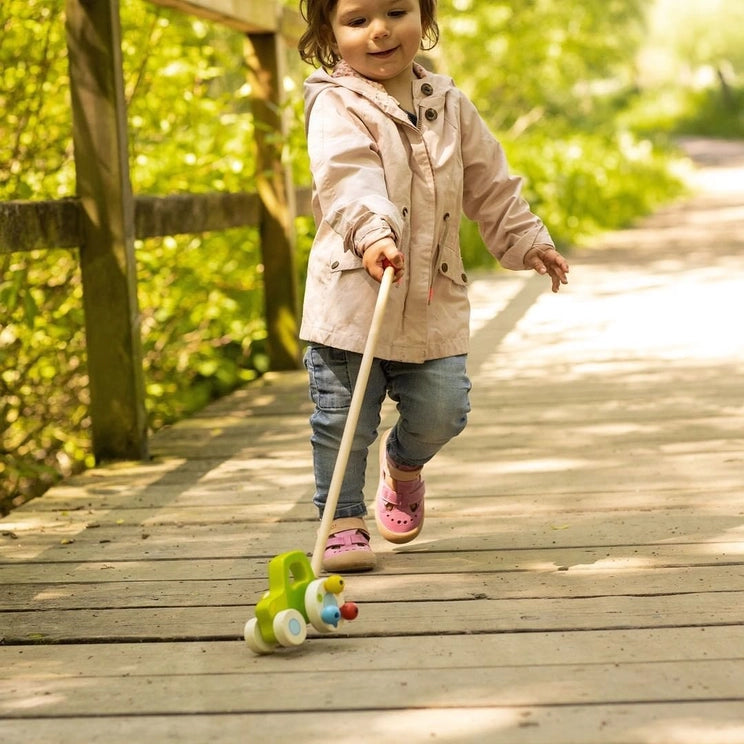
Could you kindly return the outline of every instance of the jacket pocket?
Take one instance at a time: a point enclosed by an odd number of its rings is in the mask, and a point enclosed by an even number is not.
[[[362,259],[352,251],[343,251],[345,252],[333,256],[329,259],[328,266],[331,273],[337,273],[357,269],[363,269]]]
[[[468,279],[459,250],[444,246],[441,250],[438,259],[438,274],[445,277],[458,286],[466,286],[468,283]]]

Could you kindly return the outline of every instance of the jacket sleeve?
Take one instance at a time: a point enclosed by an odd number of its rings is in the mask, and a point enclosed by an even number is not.
[[[524,268],[524,257],[528,250],[536,245],[552,246],[553,242],[547,229],[521,196],[522,179],[509,173],[508,165],[502,146],[493,136],[470,100],[461,93],[460,109],[463,167],[464,171],[463,208],[466,215],[477,223],[486,246],[505,268],[518,270]]]
[[[352,110],[335,89],[329,88],[318,95],[308,115],[307,125],[307,141],[314,187],[313,199],[316,224],[324,221],[343,239],[344,250],[350,250],[361,256],[371,244],[385,237],[398,238],[401,228],[399,211],[388,197],[382,161],[375,141],[361,118]]]

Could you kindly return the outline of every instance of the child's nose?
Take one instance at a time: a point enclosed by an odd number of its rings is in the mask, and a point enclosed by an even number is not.
[[[372,22],[372,36],[376,39],[385,37],[389,35],[389,28],[386,19],[381,18],[377,19]]]

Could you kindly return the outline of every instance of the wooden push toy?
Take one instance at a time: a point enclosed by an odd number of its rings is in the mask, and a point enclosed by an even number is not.
[[[316,578],[307,556],[300,550],[277,555],[269,564],[269,589],[256,606],[255,616],[245,624],[244,638],[249,648],[257,654],[271,653],[277,646],[289,647],[301,645],[306,637],[308,623],[320,633],[331,633],[347,620],[354,620],[359,612],[355,603],[343,601],[344,580],[338,575],[332,575],[326,578]]]
[[[306,640],[308,623],[320,633],[330,633],[339,628],[344,621],[356,619],[358,612],[357,605],[343,599],[344,580],[338,574],[319,579],[323,554],[334,516],[355,432],[394,273],[393,267],[388,265],[385,269],[349,410],[311,562],[303,551],[291,551],[275,556],[269,563],[269,588],[255,606],[255,617],[247,621],[244,628],[244,637],[249,649],[258,654],[269,654],[279,647],[297,647]]]

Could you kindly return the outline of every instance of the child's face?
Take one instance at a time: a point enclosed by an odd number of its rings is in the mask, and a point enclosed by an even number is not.
[[[330,18],[332,32],[335,40],[334,49],[354,70],[363,76],[382,83],[390,83],[399,78],[410,78],[413,61],[419,50],[422,37],[421,13],[418,0],[338,0]]]

